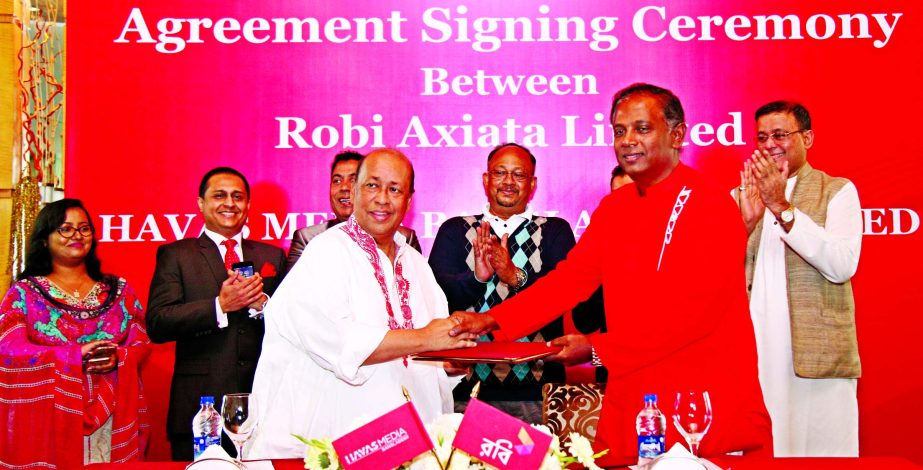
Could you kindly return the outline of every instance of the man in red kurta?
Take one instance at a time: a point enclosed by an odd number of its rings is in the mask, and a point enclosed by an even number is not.
[[[647,84],[635,84],[615,94],[611,116],[618,162],[634,181],[603,199],[581,239],[562,262],[531,289],[483,314],[456,312],[457,332],[502,329],[493,335],[513,340],[537,329],[603,286],[608,332],[590,336],[588,341],[574,335],[554,341],[566,348],[553,359],[569,362],[587,361],[594,354],[610,372],[595,447],[610,450],[609,462],[630,462],[637,459],[636,419],[646,393],[658,393],[660,410],[668,417],[667,448],[682,440],[672,423],[673,403],[677,391],[709,391],[714,420],[699,450],[705,456],[736,451],[771,451],[771,427],[758,382],[755,340],[747,306],[743,255],[747,239],[736,208],[724,192],[678,161],[686,127],[681,103],[670,91]]]

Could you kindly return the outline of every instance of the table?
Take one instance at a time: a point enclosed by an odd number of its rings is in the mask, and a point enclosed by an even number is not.
[[[906,459],[894,457],[829,458],[761,458],[725,457],[709,459],[724,469],[739,470],[815,470],[819,469],[842,470],[923,470],[921,466],[915,464]]]
[[[816,470],[820,469],[839,470],[923,470],[923,466],[917,465],[903,458],[891,457],[831,458],[777,458],[765,459],[738,457],[725,457],[720,459],[716,458],[712,460],[724,469],[737,470]],[[90,470],[184,470],[187,464],[183,462],[132,462],[121,464],[96,464],[85,467]],[[272,460],[274,468],[278,470],[303,470],[303,461],[299,459]]]

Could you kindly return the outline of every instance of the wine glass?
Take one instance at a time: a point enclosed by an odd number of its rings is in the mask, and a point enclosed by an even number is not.
[[[701,392],[689,391],[687,392],[677,392],[674,406],[673,421],[675,426],[686,441],[692,454],[698,458],[699,444],[710,427],[712,420],[712,410],[708,391]]]
[[[223,421],[223,427],[225,432],[235,445],[237,452],[236,462],[240,467],[242,460],[243,446],[249,438],[257,420],[257,410],[255,400],[250,393],[224,394],[221,409],[221,414]]]

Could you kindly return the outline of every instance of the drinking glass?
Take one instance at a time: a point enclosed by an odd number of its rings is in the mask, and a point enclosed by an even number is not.
[[[677,429],[686,441],[692,454],[698,458],[699,445],[711,425],[712,419],[712,409],[708,392],[686,391],[688,392],[677,392],[674,405],[673,422]]]
[[[240,467],[242,459],[243,446],[249,438],[257,420],[257,412],[256,403],[250,393],[224,394],[221,409],[221,414],[223,421],[223,427],[225,432],[235,445],[237,452],[236,462]]]

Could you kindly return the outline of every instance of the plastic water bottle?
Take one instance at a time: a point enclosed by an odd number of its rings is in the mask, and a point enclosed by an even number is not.
[[[638,446],[639,464],[644,464],[652,460],[662,454],[665,450],[665,441],[664,437],[666,429],[666,419],[657,406],[657,394],[644,394],[644,407],[639,413],[636,419],[636,429],[638,436]]]
[[[220,415],[214,407],[214,396],[204,396],[200,398],[200,409],[193,419],[192,428],[194,438],[194,460],[198,460],[203,452],[210,446],[216,444],[221,446],[221,419]]]

